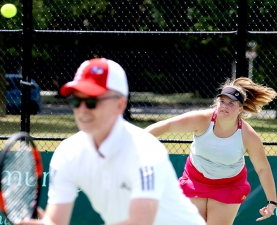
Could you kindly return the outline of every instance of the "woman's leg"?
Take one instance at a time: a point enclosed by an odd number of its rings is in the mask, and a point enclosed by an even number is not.
[[[208,199],[207,204],[207,225],[232,225],[234,221],[240,206],[240,204],[230,204],[222,203],[212,199]]]
[[[195,204],[198,209],[200,214],[204,219],[206,222],[207,220],[207,205],[208,199],[206,198],[190,198],[190,200],[191,200],[193,204]]]

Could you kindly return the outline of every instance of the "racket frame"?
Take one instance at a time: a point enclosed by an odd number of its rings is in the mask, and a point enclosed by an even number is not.
[[[8,218],[5,205],[5,200],[3,196],[2,189],[3,184],[2,183],[2,173],[4,165],[5,158],[11,147],[17,140],[24,140],[28,142],[31,145],[32,149],[33,156],[35,163],[35,170],[37,177],[37,182],[36,186],[37,194],[35,197],[35,204],[33,208],[33,211],[31,215],[31,218],[37,218],[37,209],[40,197],[42,180],[43,172],[43,166],[40,152],[38,150],[34,142],[34,139],[30,136],[28,132],[21,131],[16,133],[15,133],[11,136],[9,138],[4,148],[1,153],[0,158],[0,210],[5,216],[9,223],[13,224]]]

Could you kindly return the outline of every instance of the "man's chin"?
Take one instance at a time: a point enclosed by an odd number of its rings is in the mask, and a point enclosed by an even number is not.
[[[87,134],[92,134],[93,132],[92,126],[80,126],[79,124],[78,128],[79,126],[79,130],[85,132]]]

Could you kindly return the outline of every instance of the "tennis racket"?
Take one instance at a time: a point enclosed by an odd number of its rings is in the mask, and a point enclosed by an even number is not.
[[[27,218],[36,218],[36,215],[40,192],[41,183],[43,171],[42,163],[40,154],[35,145],[32,137],[26,132],[19,132],[12,135],[8,140],[1,154],[0,159],[0,209],[10,224],[14,224],[20,220]]]

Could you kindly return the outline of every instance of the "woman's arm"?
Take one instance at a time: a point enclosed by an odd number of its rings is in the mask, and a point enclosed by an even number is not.
[[[197,135],[199,135],[203,134],[206,130],[210,122],[211,117],[213,112],[213,108],[208,110],[204,110],[194,111],[189,112],[161,121],[155,123],[145,128],[146,132],[147,131],[156,137],[160,136],[165,133],[186,133],[193,132]]]
[[[249,124],[244,123],[246,129],[243,132],[243,138],[245,147],[249,155],[249,157],[259,178],[261,184],[267,198],[264,202],[265,206],[267,201],[272,201],[277,202],[276,196],[276,192],[275,183],[270,165],[266,156],[262,142],[259,136]],[[275,205],[269,204],[260,210],[263,217],[257,219],[258,221],[265,219],[274,214]]]

